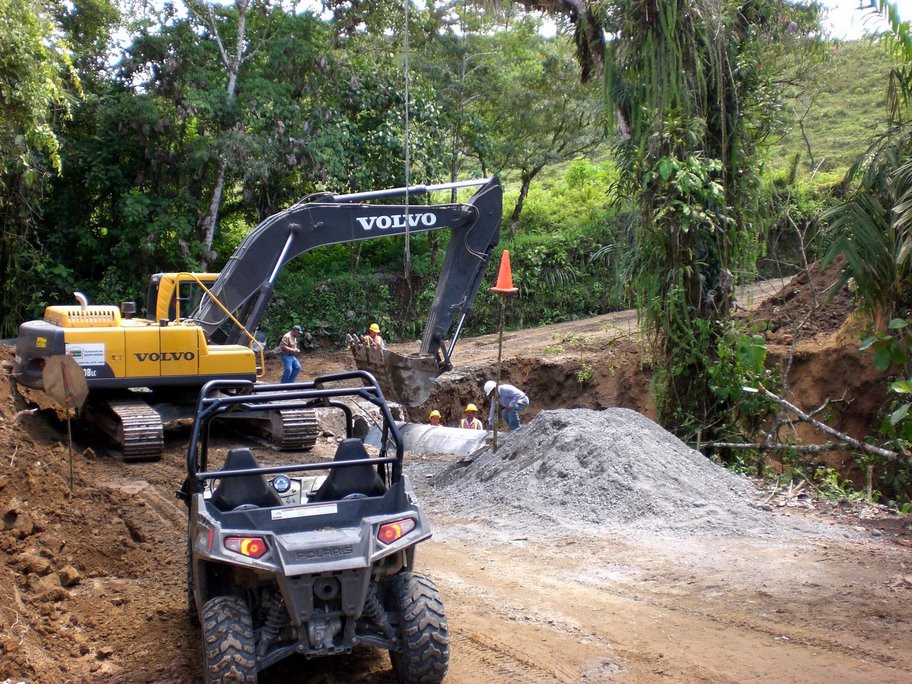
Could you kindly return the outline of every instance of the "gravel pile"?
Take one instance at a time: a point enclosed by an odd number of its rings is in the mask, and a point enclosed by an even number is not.
[[[432,481],[435,503],[451,515],[488,519],[499,526],[533,532],[535,527],[550,525],[628,533],[649,533],[673,536],[716,535],[796,536],[844,536],[844,532],[784,516],[761,504],[752,482],[715,464],[646,417],[632,410],[616,408],[600,411],[573,409],[544,411],[515,434],[502,434],[496,454],[488,447],[438,473]]]

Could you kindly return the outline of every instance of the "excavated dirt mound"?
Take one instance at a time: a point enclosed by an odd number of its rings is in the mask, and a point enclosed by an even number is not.
[[[196,653],[181,596],[171,590],[184,576],[184,517],[167,502],[160,506],[150,505],[158,496],[148,482],[126,476],[119,481],[100,481],[96,468],[118,465],[77,445],[73,454],[72,493],[70,486],[70,453],[65,432],[57,431],[52,418],[27,410],[8,374],[0,382],[0,511],[2,515],[0,592],[0,680],[44,682],[118,682],[178,680],[191,675],[190,663],[176,656]],[[128,671],[123,670],[123,644],[139,656],[161,638],[172,644],[171,657],[140,658]],[[10,348],[2,347],[3,366],[8,372],[13,355]]]
[[[839,256],[825,268],[818,261],[794,277],[774,295],[766,299],[752,312],[742,314],[745,318],[749,318],[757,329],[765,331],[770,342],[789,341],[791,336],[801,339],[834,333],[842,327],[854,309],[854,298],[847,285],[837,289],[846,258]]]
[[[582,530],[678,536],[724,535],[789,536],[804,534],[832,535],[832,527],[813,526],[772,513],[770,506],[760,504],[752,482],[717,465],[641,414],[627,409],[586,410],[586,409],[544,411],[517,432],[503,435],[497,452],[488,446],[464,461],[454,464],[434,480],[438,496],[444,496],[449,513],[491,519],[507,530],[524,527],[531,518],[578,533]]]

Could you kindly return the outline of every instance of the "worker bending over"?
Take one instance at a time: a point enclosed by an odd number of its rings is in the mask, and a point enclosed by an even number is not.
[[[519,413],[528,408],[529,404],[528,396],[514,385],[504,384],[496,385],[495,381],[489,379],[484,386],[485,396],[490,396],[496,387],[498,387],[498,396],[496,400],[492,399],[489,412],[489,425],[493,427],[495,416],[495,407],[498,403],[501,408],[500,415],[511,431],[519,430],[520,426]]]

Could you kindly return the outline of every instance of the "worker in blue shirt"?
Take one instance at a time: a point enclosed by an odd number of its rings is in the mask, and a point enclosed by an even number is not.
[[[489,380],[484,385],[484,394],[490,397],[496,386],[498,390],[498,396],[496,401],[492,399],[490,406],[488,424],[493,426],[495,415],[495,405],[499,404],[501,408],[500,415],[511,431],[519,430],[520,426],[519,413],[528,408],[529,404],[528,396],[515,386],[508,384],[496,385],[495,381]]]

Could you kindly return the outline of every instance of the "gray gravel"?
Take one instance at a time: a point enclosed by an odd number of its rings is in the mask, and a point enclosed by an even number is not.
[[[434,473],[422,468],[411,475],[423,496],[429,496],[432,510],[475,521],[487,520],[503,533],[533,533],[538,526],[557,526],[577,531],[670,536],[759,536],[764,537],[849,536],[845,528],[794,519],[763,505],[751,481],[715,464],[643,415],[628,409],[615,408],[601,411],[570,409],[543,411],[516,433],[501,435],[496,454],[489,446]]]

